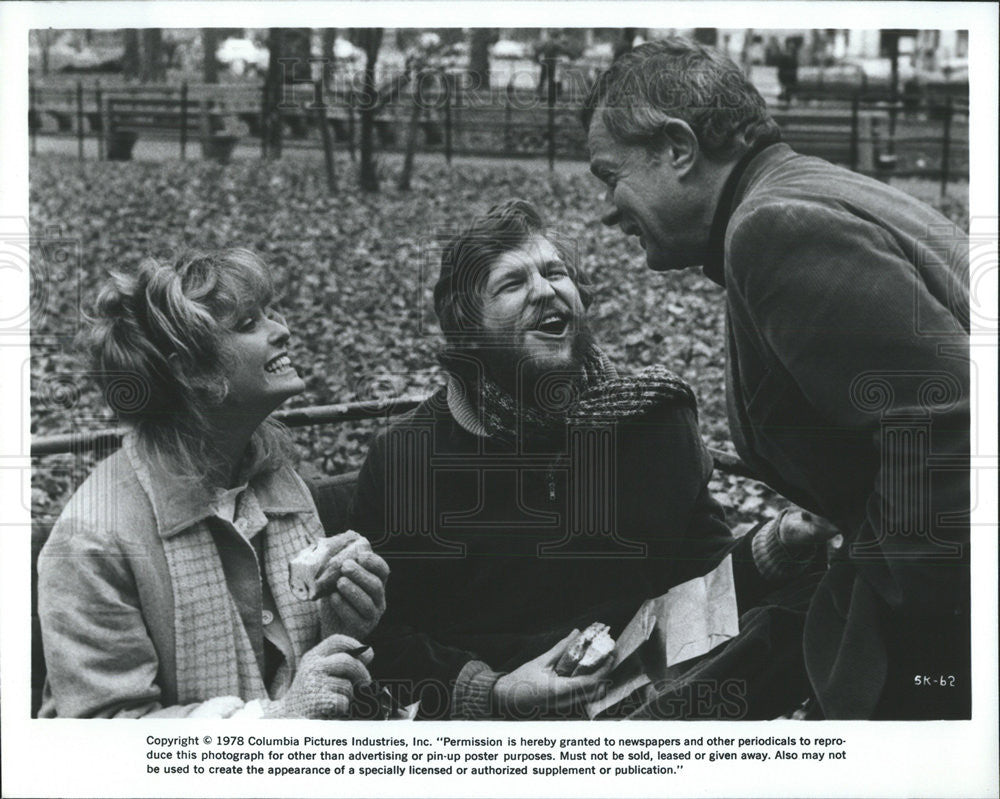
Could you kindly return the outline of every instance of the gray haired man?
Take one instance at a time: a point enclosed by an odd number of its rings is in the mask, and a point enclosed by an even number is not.
[[[836,522],[847,540],[812,599],[805,634],[805,660],[823,714],[832,718],[969,718],[970,711],[969,604],[969,474],[968,253],[964,235],[935,210],[886,185],[816,158],[800,156],[785,144],[760,95],[734,63],[721,53],[680,37],[645,44],[616,61],[596,84],[584,108],[592,171],[606,186],[606,224],[638,237],[651,270],[664,271],[700,265],[709,278],[727,290],[727,396],[731,434],[741,456],[765,481],[798,504]]]

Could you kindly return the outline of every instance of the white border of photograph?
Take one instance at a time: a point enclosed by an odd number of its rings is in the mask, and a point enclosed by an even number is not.
[[[422,723],[418,725],[373,723],[261,722],[240,724],[240,733],[248,736],[424,737],[583,737],[636,735],[674,738],[808,735],[845,739],[846,760],[820,763],[707,763],[672,776],[523,778],[323,777],[148,777],[146,772],[148,736],[232,735],[236,726],[226,722],[30,720],[29,528],[27,335],[0,340],[1,406],[8,421],[0,430],[0,549],[3,796],[612,796],[997,796],[997,662],[996,333],[973,350],[983,382],[973,407],[979,453],[972,470],[982,476],[973,521],[973,720],[966,722],[710,722]],[[865,28],[969,29],[970,64],[970,211],[972,232],[993,238],[993,260],[979,260],[984,272],[972,275],[984,318],[997,320],[997,5],[972,3],[716,2],[387,3],[155,2],[144,3],[6,3],[0,6],[0,106],[5,116],[0,131],[0,233],[14,237],[27,220],[27,30],[38,27],[78,28],[167,27],[369,26],[614,27],[630,24],[644,27]],[[0,262],[0,297],[22,296],[27,307],[27,273]]]

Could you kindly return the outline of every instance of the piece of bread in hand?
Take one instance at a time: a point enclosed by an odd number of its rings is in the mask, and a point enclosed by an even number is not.
[[[616,643],[609,634],[610,628],[605,624],[595,622],[578,634],[576,638],[571,642],[553,668],[558,676],[579,676],[589,674],[597,670],[614,649]]]
[[[351,530],[339,535],[320,539],[310,546],[299,552],[289,563],[289,585],[293,595],[302,600],[313,600],[334,592],[341,573],[342,566],[349,559],[356,559],[363,552],[372,550],[368,539]]]

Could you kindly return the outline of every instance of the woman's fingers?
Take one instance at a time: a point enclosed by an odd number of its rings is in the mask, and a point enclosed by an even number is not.
[[[601,668],[591,674],[574,677],[560,678],[566,681],[565,688],[567,693],[576,697],[588,700],[592,700],[598,698],[606,693],[609,683],[608,676],[611,670],[611,658],[609,657]]]
[[[338,678],[346,681],[351,685],[371,683],[371,677],[367,668],[360,660],[345,653],[340,653],[325,658],[318,665],[319,669],[329,678],[327,682],[331,684]]]
[[[360,552],[356,560],[359,565],[365,570],[373,574],[377,577],[384,583],[387,579],[390,573],[390,568],[386,561],[375,552],[369,550]]]
[[[322,657],[331,656],[338,653],[356,651],[365,645],[352,636],[337,633],[329,636],[314,646],[307,654],[313,654],[318,657]]]
[[[381,602],[362,589],[355,580],[354,576],[350,577],[344,576],[337,582],[337,593],[331,597],[331,601],[338,610],[344,605],[361,619],[376,620],[384,609],[384,596]]]
[[[361,637],[367,635],[370,620],[360,613],[339,594],[333,594],[330,599],[330,605],[343,628],[354,632]],[[371,618],[374,619],[374,613]]]
[[[329,680],[326,687],[328,691],[350,699],[353,697],[355,683],[347,679],[338,677]],[[358,684],[366,684],[362,679]]]
[[[335,536],[322,539],[314,548],[319,547],[319,555],[312,555],[313,549],[306,551],[311,555],[313,560],[318,557],[324,557],[325,561],[312,576],[314,587],[312,596],[325,596],[336,590],[336,582],[342,573],[343,565],[346,561],[359,559],[364,557],[365,563],[370,562],[383,581],[388,574],[388,567],[381,558],[368,559],[368,555],[373,554],[368,540],[354,531],[349,531]]]
[[[571,709],[579,710],[579,706],[602,697],[607,691],[610,682],[607,676],[607,672],[603,671],[588,675],[576,677],[567,677],[551,676],[546,704],[547,708],[557,711],[565,711]]]
[[[344,718],[348,716],[352,699],[348,686],[348,693],[326,687],[317,698],[317,711],[313,718]]]
[[[374,608],[381,611],[385,609],[385,580],[353,560],[347,560],[342,567],[342,576],[337,585],[337,590],[360,612],[365,612],[367,607],[366,597]]]

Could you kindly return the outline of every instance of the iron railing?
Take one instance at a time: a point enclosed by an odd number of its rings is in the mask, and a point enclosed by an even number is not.
[[[416,407],[426,397],[414,396],[288,409],[276,412],[274,417],[290,428],[298,428],[321,424],[334,424],[360,421],[365,419],[386,418],[404,413]],[[33,437],[31,445],[31,457],[40,457],[59,454],[81,454],[96,450],[106,452],[119,446],[125,429],[119,427],[73,433]],[[759,479],[738,456],[713,448],[709,448],[716,469],[721,472],[751,479]]]

